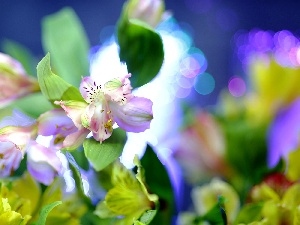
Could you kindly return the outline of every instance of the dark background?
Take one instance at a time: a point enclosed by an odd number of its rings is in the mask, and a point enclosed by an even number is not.
[[[219,90],[227,84],[229,76],[237,75],[235,70],[236,66],[239,62],[233,59],[233,47],[232,40],[237,31],[244,30],[250,30],[256,28],[267,30],[277,31],[285,29],[291,31],[297,36],[300,30],[300,1],[242,0],[244,1],[236,0],[229,1],[221,0],[166,0],[166,9],[171,11],[178,22],[183,23],[193,36],[195,46],[201,49],[204,53],[208,61],[208,66],[207,71],[215,77],[216,81],[216,89],[212,94],[205,96],[193,95],[192,101],[201,105],[213,103],[216,101]],[[28,47],[35,55],[42,56],[43,54],[41,43],[41,28],[40,23],[43,16],[54,13],[66,6],[71,6],[76,12],[82,22],[92,46],[99,44],[100,32],[104,27],[115,24],[120,14],[124,0],[106,0],[66,1],[18,0],[2,1],[0,3],[0,41],[7,39],[12,39]]]

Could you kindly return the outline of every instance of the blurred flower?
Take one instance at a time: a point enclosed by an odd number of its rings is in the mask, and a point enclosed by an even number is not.
[[[70,101],[57,101],[54,103],[61,106],[72,120],[81,134],[85,134],[85,136],[91,131],[95,139],[101,142],[110,137],[113,131],[113,124],[116,122],[120,128],[130,132],[141,132],[149,128],[152,117],[152,102],[148,99],[140,97],[136,97],[131,94],[131,87],[129,79],[130,76],[125,65],[121,64],[123,74],[120,77],[112,79],[103,84],[98,84],[90,77],[83,78],[80,87],[80,91],[86,102]]]
[[[22,113],[15,110],[12,116],[4,117],[0,124],[0,151],[2,155],[0,158],[0,164],[2,168],[0,173],[1,177],[5,177],[11,175],[11,173],[19,167],[19,165],[25,154],[27,154],[27,169],[38,181],[46,185],[51,184],[58,173],[63,172],[61,161],[57,154],[62,147],[61,143],[68,134],[76,129],[70,119],[64,114],[65,120],[60,117],[64,112],[63,110],[55,109],[41,115],[37,121],[28,117]]]
[[[254,223],[256,220],[256,224],[270,224],[274,225],[289,224],[299,224],[300,213],[299,209],[300,203],[300,198],[299,194],[300,188],[300,183],[293,183],[287,180],[283,175],[279,174],[272,174],[265,179],[262,183],[253,187],[250,193],[250,197],[247,204],[241,209],[240,213],[237,218],[237,224],[250,224],[250,222]]]
[[[129,170],[118,161],[114,163],[112,171],[111,180],[113,187],[108,191],[106,195],[105,200],[98,203],[95,213],[97,215],[101,218],[120,218],[120,223],[124,225],[132,225],[136,220],[140,218],[143,213],[148,210],[154,209],[156,203],[157,205],[158,197],[153,194],[149,194],[146,188],[144,181],[143,171],[138,158],[135,158],[135,164],[137,165],[138,169],[136,176]]]
[[[248,114],[250,120],[265,121],[270,121],[278,111],[280,108],[285,107],[295,100],[300,94],[300,90],[296,84],[300,82],[300,68],[295,68],[283,67],[273,60],[268,61],[260,59],[253,62],[250,66],[250,72],[249,77],[253,86],[253,91],[247,95],[245,103]]]
[[[217,122],[209,113],[201,111],[197,114],[191,123],[187,125],[182,132],[180,138],[180,142],[175,152],[174,151],[174,156],[178,161],[184,170],[184,174],[187,178],[190,183],[195,183],[201,180],[201,179],[210,177],[214,175],[224,175],[228,173],[228,167],[224,159],[225,149],[224,137],[220,128]]]
[[[214,178],[210,183],[202,186],[196,187],[192,191],[192,198],[196,211],[198,215],[202,215],[208,212],[216,203],[219,196],[223,196],[225,199],[224,207],[225,205],[225,210],[229,224],[233,222],[238,212],[240,205],[239,201],[239,197],[236,191],[227,183],[219,179]]]
[[[0,53],[0,108],[5,106],[14,100],[34,92],[39,91],[39,86],[37,80],[27,75],[24,69],[20,63],[6,54]]]
[[[137,19],[147,23],[149,25],[154,28],[155,27],[160,23],[164,14],[164,9],[165,9],[163,0],[129,0],[127,4],[128,16],[129,19]]]
[[[224,199],[224,208],[227,218],[227,224],[232,224],[238,213],[239,207],[240,207],[239,196],[232,186],[225,182],[217,178],[213,178],[211,182],[202,186],[197,186],[193,188],[191,194],[193,203],[195,207],[195,213],[191,212],[183,212],[179,217],[179,225],[197,224],[195,222],[197,218],[201,218],[201,221],[205,220],[205,216],[215,207],[219,201],[220,196]],[[218,215],[214,215],[215,218]]]
[[[6,224],[11,225],[18,224],[23,225],[28,224],[29,220],[32,218],[31,213],[32,213],[31,206],[31,202],[26,199],[22,198],[19,197],[17,193],[10,189],[6,186],[2,184],[1,186],[0,184],[0,224]]]
[[[12,116],[6,117],[1,121],[0,126],[0,160],[1,169],[0,172],[0,177],[5,177],[11,175],[12,172],[17,169],[27,150],[28,144],[35,135],[36,129],[35,125],[34,120],[30,119],[18,111],[14,111]],[[22,122],[23,119],[25,126],[19,126]]]
[[[300,117],[300,99],[296,99],[292,104],[287,107],[281,109],[275,117],[270,126],[268,134],[268,163],[270,167],[274,167],[278,163],[281,158],[287,159],[288,155],[291,151],[295,150],[299,147]]]

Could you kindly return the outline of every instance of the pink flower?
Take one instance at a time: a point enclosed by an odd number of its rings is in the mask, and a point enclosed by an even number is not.
[[[28,145],[30,141],[35,135],[35,128],[34,121],[25,116],[22,116],[21,112],[14,111],[13,116],[6,117],[1,121],[0,126],[0,177],[5,177],[11,175],[12,172],[17,169],[26,152]],[[25,126],[17,126],[22,123],[23,119]]]
[[[211,177],[215,175],[228,175],[230,169],[225,160],[225,142],[222,130],[213,116],[206,112],[200,112],[195,117],[194,121],[185,128],[182,132],[179,143],[175,152],[174,151],[174,156],[184,170],[187,180],[192,183],[196,183],[203,178]]]
[[[73,122],[66,114],[63,109],[54,109],[41,115],[38,119],[38,133],[43,136],[53,136],[51,141],[53,146],[56,146],[57,149],[73,149],[78,147],[83,141],[87,135],[90,131],[82,129],[81,130],[76,127]]]
[[[5,106],[14,100],[21,97],[39,90],[39,86],[37,80],[27,75],[24,69],[20,63],[6,54],[0,53],[0,108]]]
[[[103,84],[98,84],[90,77],[83,78],[80,87],[81,94],[85,100],[85,102],[73,101],[57,101],[54,103],[61,106],[72,120],[75,125],[79,130],[80,135],[85,136],[90,132],[92,132],[93,136],[96,140],[101,142],[110,137],[113,131],[113,124],[116,122],[120,128],[130,132],[140,132],[144,131],[150,127],[150,122],[153,118],[152,111],[152,102],[148,99],[134,96],[130,93],[132,88],[129,81],[130,73],[124,76],[112,79]]]
[[[10,175],[12,171],[16,170],[25,154],[27,154],[27,167],[32,176],[38,181],[46,185],[51,184],[55,176],[63,172],[62,164],[58,155],[59,151],[62,147],[64,141],[67,136],[76,133],[77,129],[74,125],[71,119],[66,116],[63,110],[59,109],[54,109],[41,115],[36,121],[17,111],[14,111],[13,115],[5,118],[1,121],[0,126],[0,149],[0,174],[2,177]]]

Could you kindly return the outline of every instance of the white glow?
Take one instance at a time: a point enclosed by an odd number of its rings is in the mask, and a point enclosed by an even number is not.
[[[116,43],[110,41],[101,48],[96,54],[92,56],[91,61],[90,71],[90,75],[97,83],[102,84],[103,84],[112,79],[116,77],[121,77],[127,74],[128,74],[127,67],[125,63],[121,63],[120,60],[118,53],[118,47]]]
[[[150,129],[142,133],[127,133],[128,140],[124,148],[122,156],[120,158],[122,163],[129,168],[133,167],[133,160],[135,153],[142,157],[147,143],[151,144],[162,158],[169,157],[170,152],[165,150],[169,147],[169,140],[176,137],[177,129],[181,123],[179,114],[180,112],[177,100],[176,99],[176,94],[179,87],[175,77],[179,75],[181,60],[186,57],[190,44],[186,40],[178,36],[178,32],[168,32],[163,30],[159,32],[163,40],[164,52],[164,61],[161,69],[158,75],[149,83],[133,91],[133,94],[137,96],[149,98],[153,103],[153,112],[154,118],[151,123]],[[109,41],[108,43],[103,45],[92,61],[91,68],[91,76],[97,81],[103,83],[119,74],[123,72],[120,68],[116,67],[120,61],[118,53],[119,51],[117,44],[115,42]]]

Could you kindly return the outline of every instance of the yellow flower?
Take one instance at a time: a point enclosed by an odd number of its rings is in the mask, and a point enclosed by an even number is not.
[[[47,217],[46,225],[54,225],[58,224],[71,225],[79,225],[81,217],[86,212],[86,208],[81,201],[76,195],[70,195],[67,197],[63,197],[61,181],[57,179],[42,192],[40,185],[31,177],[29,173],[26,173],[21,177],[11,181],[7,180],[2,180],[0,183],[0,224],[15,225],[21,225],[30,224],[38,220],[40,211],[43,207],[57,201],[62,201],[63,203],[51,210]]]
[[[259,185],[254,186],[250,194],[249,202],[243,207],[237,219],[238,224],[242,225],[243,224],[255,224],[260,225],[264,224],[268,225],[295,224],[300,224],[300,183],[292,183],[288,181],[284,181],[284,177],[280,177],[279,175],[275,174],[270,177]]]
[[[258,120],[270,120],[275,113],[276,113],[278,109],[288,105],[300,95],[300,90],[298,87],[300,80],[300,68],[294,68],[284,67],[275,62],[275,60],[270,59],[270,62],[266,62],[263,60],[258,60],[250,66],[250,80],[252,85],[253,91],[247,96],[245,104],[246,104],[246,110],[250,118],[254,118]]]

